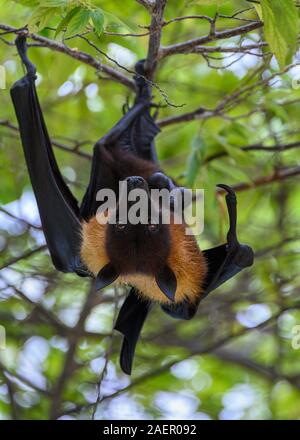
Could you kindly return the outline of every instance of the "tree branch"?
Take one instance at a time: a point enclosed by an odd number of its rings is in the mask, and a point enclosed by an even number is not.
[[[260,42],[253,44],[249,44],[242,46],[204,46],[200,45],[192,48],[191,49],[189,53],[213,53],[217,52],[222,53],[248,53],[252,50],[260,49],[268,46],[269,45],[265,42]],[[251,55],[256,55],[256,54],[252,52]]]
[[[77,60],[94,68],[99,72],[103,72],[108,75],[111,79],[124,85],[130,89],[135,91],[135,86],[134,81],[128,78],[120,72],[116,70],[111,67],[101,63],[87,53],[73,49],[63,44],[58,42],[36,34],[23,30],[23,32],[26,32],[27,37],[39,43],[41,47],[46,47],[50,49],[58,52],[63,53]],[[4,24],[0,24],[0,29],[14,33],[20,33],[19,29]]]
[[[279,169],[274,171],[271,175],[258,178],[252,182],[248,183],[242,183],[231,186],[234,190],[239,192],[251,189],[270,184],[271,183],[282,181],[295,176],[300,175],[300,166],[293,167],[281,170]],[[222,190],[218,190],[218,192],[222,192]]]
[[[273,384],[276,381],[282,380],[290,382],[294,387],[300,390],[300,381],[296,378],[292,377],[279,373],[278,374],[274,368],[269,368],[259,364],[248,358],[232,350],[224,349],[217,349],[211,353],[223,361],[235,364],[245,368],[261,376]]]
[[[1,371],[3,375],[11,377],[10,381],[18,382],[18,381],[38,392],[49,397],[51,397],[51,393],[49,391],[42,388],[38,386],[33,383],[28,379],[21,375],[15,372],[12,372],[5,367],[0,360],[0,371]]]
[[[230,94],[225,95],[223,99],[218,104],[214,109],[207,109],[200,107],[195,110],[194,111],[175,116],[171,116],[163,119],[157,122],[159,127],[163,127],[169,125],[201,119],[202,120],[217,116],[224,117],[224,112],[232,110],[233,107],[238,105],[242,100],[244,103],[246,97],[251,95],[256,88],[270,85],[272,80],[283,75],[288,72],[293,68],[299,65],[299,61],[287,66],[282,70],[274,73],[268,77],[259,80],[246,86],[237,88]]]
[[[201,107],[193,111],[175,116],[170,116],[165,118],[158,121],[157,120],[157,125],[161,128],[166,126],[175,124],[183,122],[187,122],[199,119],[204,120],[210,117],[215,116],[216,116],[216,111],[214,110],[209,110]]]
[[[14,257],[9,260],[5,262],[1,265],[0,270],[1,270],[10,266],[20,261],[28,258],[37,253],[42,251],[46,249],[47,247],[46,245],[42,245],[28,251],[27,251],[20,255],[16,257]]]
[[[148,52],[147,57],[145,63],[145,69],[147,73],[147,79],[153,79],[154,73],[156,68],[159,55],[161,35],[163,22],[163,15],[167,0],[156,0],[154,4],[151,8],[151,15],[150,34],[148,46]]]
[[[264,329],[275,321],[286,311],[300,308],[300,304],[299,302],[291,306],[284,307],[275,314],[265,321],[252,328],[243,327],[231,334],[223,336],[212,343],[205,346],[201,345],[201,341],[198,336],[194,339],[184,340],[184,349],[191,349],[188,354],[179,359],[175,358],[156,369],[152,369],[148,372],[142,375],[125,387],[114,391],[112,394],[104,396],[101,401],[109,400],[127,392],[136,386],[162,374],[168,371],[172,367],[182,361],[198,355],[208,354],[217,350],[240,337],[247,335],[255,331],[262,330]],[[60,415],[74,413],[91,408],[94,404],[88,404],[84,405],[79,405],[75,408],[65,412]],[[173,338],[173,345],[179,346],[183,346],[178,338],[177,339]],[[160,342],[163,346],[166,341],[162,334]]]
[[[80,157],[90,160],[92,159],[92,155],[88,153],[81,151],[78,149],[83,143],[73,140],[72,141],[75,145],[73,148],[69,146],[57,141],[52,138],[51,140],[51,144],[56,147],[60,149],[69,153],[72,153]],[[7,120],[0,120],[0,126],[2,126],[11,129],[12,131],[19,132],[19,128],[18,127]]]
[[[77,348],[78,342],[81,336],[84,329],[85,322],[94,304],[94,299],[96,292],[93,281],[91,285],[86,299],[81,311],[80,316],[76,325],[73,329],[72,333],[68,336],[69,344],[69,348],[66,355],[64,364],[60,375],[55,385],[53,392],[53,398],[51,403],[50,414],[50,419],[56,419],[59,413],[63,395],[67,381],[69,381],[76,368],[75,356]]]
[[[159,59],[162,59],[168,56],[173,55],[180,54],[189,53],[197,46],[203,45],[217,40],[225,39],[245,34],[257,29],[261,28],[264,24],[260,21],[250,23],[242,26],[227,30],[211,32],[209,35],[197,38],[180,43],[163,47],[159,50]]]
[[[147,9],[147,10],[152,11],[152,8],[153,10],[155,0],[136,0],[138,4],[139,3],[140,4]]]
[[[268,146],[264,146],[259,144],[252,145],[241,147],[240,150],[245,151],[263,151],[269,153],[282,153],[286,151],[288,151],[292,149],[300,148],[300,141],[295,141],[297,142],[290,143],[283,145]],[[209,156],[205,159],[204,164],[206,164],[212,162],[212,161],[223,157],[226,157],[230,154],[226,151],[223,151],[216,153]]]

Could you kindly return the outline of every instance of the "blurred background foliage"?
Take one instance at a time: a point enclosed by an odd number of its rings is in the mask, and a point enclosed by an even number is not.
[[[6,329],[6,348],[0,351],[0,417],[4,419],[89,418],[108,419],[164,418],[169,419],[300,419],[300,348],[292,344],[293,332],[300,323],[300,229],[300,129],[300,75],[298,45],[298,11],[291,1],[283,2],[264,0],[259,4],[241,0],[231,1],[179,0],[166,4],[165,21],[178,17],[205,15],[215,22],[200,17],[174,21],[162,27],[162,45],[167,46],[207,35],[215,25],[217,32],[248,25],[262,17],[266,27],[206,43],[197,53],[173,53],[160,59],[155,78],[154,101],[160,105],[158,116],[162,130],[157,139],[157,150],[164,169],[181,183],[205,189],[205,230],[198,240],[202,248],[216,245],[225,239],[227,220],[223,196],[216,195],[215,185],[220,182],[235,186],[238,196],[239,219],[238,228],[240,239],[253,247],[256,254],[255,265],[221,287],[203,302],[196,317],[190,322],[174,321],[154,307],[144,328],[137,350],[132,378],[122,374],[118,364],[121,337],[112,332],[114,317],[125,296],[126,291],[107,289],[103,294],[95,293],[88,280],[55,272],[46,249],[19,139],[9,88],[24,72],[12,42],[14,34],[0,34],[0,63],[6,70],[6,90],[1,90],[0,125],[0,231],[1,266],[0,285],[0,324]],[[120,117],[123,104],[134,99],[133,92],[123,84],[109,80],[106,74],[63,53],[44,47],[32,47],[29,55],[38,68],[37,90],[62,173],[78,198],[82,197],[89,175],[92,146]],[[103,0],[90,2],[36,1],[0,1],[0,24],[19,28],[29,23],[30,31],[65,44],[75,52],[83,51],[130,78],[135,62],[147,55],[148,37],[149,13],[140,2],[125,0],[120,3]],[[195,116],[177,121],[176,117],[190,113]],[[283,16],[279,3],[290,7]],[[87,41],[74,34],[87,36]],[[98,406],[93,406],[98,394]]]

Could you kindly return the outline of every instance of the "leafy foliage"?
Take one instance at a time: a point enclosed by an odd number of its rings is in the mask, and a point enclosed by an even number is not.
[[[262,0],[261,2],[262,16],[264,24],[265,35],[271,49],[275,55],[281,68],[282,68],[287,64],[291,62],[292,57],[295,53],[297,46],[297,42],[299,27],[299,18],[297,9],[293,0],[287,0],[283,2],[279,0]]]
[[[107,367],[101,386],[101,401],[95,416],[103,419],[130,418],[299,419],[300,395],[299,349],[292,346],[293,329],[300,324],[299,286],[300,200],[299,171],[300,152],[299,67],[286,66],[292,61],[298,65],[300,59],[295,54],[298,23],[293,1],[260,1],[264,27],[205,44],[206,51],[169,56],[159,62],[153,90],[154,102],[159,103],[158,120],[163,121],[157,143],[159,157],[165,170],[181,184],[205,189],[205,230],[198,240],[203,249],[223,242],[227,229],[227,220],[223,196],[216,196],[215,184],[223,182],[237,187],[239,215],[238,228],[241,241],[251,244],[256,252],[256,264],[204,300],[195,319],[189,322],[176,321],[163,314],[158,306],[153,309],[138,346],[132,379],[126,377],[117,365],[121,340],[118,334],[111,335],[116,306],[120,307],[126,292],[107,289],[100,295],[93,292],[88,280],[54,271],[46,249],[22,152],[8,88],[24,74],[14,48],[1,40],[1,62],[6,69],[7,89],[1,90],[0,129],[1,206],[0,211],[0,324],[6,328],[6,350],[0,350],[0,417],[6,419],[91,418],[97,383],[103,369]],[[81,199],[89,177],[92,146],[120,117],[123,104],[134,99],[132,91],[116,81],[107,81],[106,74],[81,60],[47,48],[32,46],[29,55],[38,68],[37,89],[50,134],[55,143],[55,153],[64,176],[77,198]],[[19,28],[27,24],[42,36],[62,42],[75,54],[86,53],[127,77],[132,75],[111,60],[131,71],[136,61],[147,55],[148,35],[149,14],[138,2],[122,0],[122,10],[118,1],[11,1],[13,12],[0,0],[2,23]],[[251,3],[241,0],[223,2],[178,0],[167,4],[165,20],[186,16],[204,15],[213,20],[217,11],[217,31],[230,30],[257,22],[258,16]],[[204,19],[185,19],[163,26],[162,45],[167,46],[210,34],[210,22]],[[181,124],[165,120],[190,114]],[[86,36],[102,53],[78,37],[78,33]],[[167,106],[161,89],[171,103],[182,107]],[[1,38],[12,43],[14,35],[6,35]],[[279,72],[275,58],[286,72]],[[141,36],[114,35],[130,32]]]
[[[29,22],[29,29],[36,30],[42,30],[49,26],[54,22],[56,26],[55,38],[64,31],[67,35],[73,35],[81,32],[89,28],[93,27],[95,34],[99,37],[104,29],[111,27],[112,23],[116,30],[124,25],[120,19],[114,15],[107,12],[98,7],[90,1],[74,0],[70,1],[64,0],[49,0],[45,1],[37,1],[33,2],[23,1],[24,5],[34,7]]]

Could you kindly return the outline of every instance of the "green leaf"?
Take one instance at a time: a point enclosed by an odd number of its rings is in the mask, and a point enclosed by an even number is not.
[[[69,23],[76,14],[81,10],[80,6],[77,6],[68,12],[68,13],[62,20],[58,25],[56,30],[55,37],[67,27]]]
[[[94,27],[95,33],[99,36],[102,34],[104,26],[104,22],[105,18],[102,10],[100,9],[98,9],[91,12],[91,17]]]
[[[38,1],[40,0],[14,0],[15,3],[18,3],[28,7],[33,7],[38,6],[40,2]]]
[[[262,0],[261,2],[262,14],[264,25],[265,38],[268,43],[278,62],[281,69],[291,61],[297,47],[297,40],[299,24],[298,12],[293,0]]]
[[[49,8],[58,7],[67,7],[69,3],[69,1],[67,0],[44,0],[39,2],[41,7]]]
[[[128,32],[132,32],[132,29],[125,23],[116,16],[106,11],[102,10],[102,12],[104,15],[104,26],[105,30],[115,32],[123,32],[121,31]]]
[[[218,171],[223,177],[224,178],[228,179],[228,182],[232,181],[233,182],[242,182],[251,183],[251,179],[246,172],[241,169],[242,168],[236,167],[234,168],[234,172],[228,167],[224,167],[224,163],[220,161],[213,161],[210,166],[212,170]]]
[[[50,8],[38,7],[34,12],[29,21],[29,27],[31,30],[35,30],[39,31],[45,28],[58,10],[57,8]]]
[[[192,142],[192,151],[188,159],[187,165],[186,178],[186,182],[189,187],[193,186],[197,177],[199,170],[202,164],[205,152],[205,145],[202,137],[196,136]]]
[[[273,100],[273,102],[271,99],[271,101],[267,103],[266,108],[268,112],[271,116],[276,116],[282,120],[284,122],[288,122],[289,120],[289,115],[286,106],[280,105]]]
[[[68,35],[73,35],[79,33],[86,28],[87,25],[89,21],[91,13],[92,12],[86,9],[82,9],[77,13],[76,13],[70,21],[68,28],[68,32],[67,30]]]
[[[253,3],[253,7],[254,6],[257,13],[259,17],[259,19],[263,21],[262,13],[262,9],[260,4],[256,3]]]
[[[224,137],[220,135],[216,135],[214,136],[216,140],[224,149],[227,153],[229,157],[233,158],[238,165],[241,166],[245,166],[249,165],[250,161],[249,154],[239,148],[236,147],[229,144],[228,140],[228,136]]]

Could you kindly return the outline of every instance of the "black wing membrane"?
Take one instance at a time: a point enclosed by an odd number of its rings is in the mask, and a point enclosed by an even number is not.
[[[20,56],[27,70],[27,74],[13,85],[11,89],[11,95],[19,125],[23,148],[30,178],[37,202],[44,233],[54,266],[59,270],[65,272],[76,272],[81,275],[85,275],[86,271],[79,258],[81,225],[79,219],[79,209],[76,200],[62,178],[52,150],[51,144],[38,99],[35,86],[36,72],[35,66],[30,62],[27,56],[26,37],[18,36],[16,40],[16,45]]]
[[[158,161],[154,140],[156,136],[160,131],[159,127],[156,124],[150,112],[151,106],[151,89],[148,82],[145,80],[144,61],[146,60],[139,60],[136,64],[135,68],[136,72],[135,80],[137,88],[137,94],[135,102],[135,105],[141,102],[146,103],[146,108],[133,123],[130,132],[130,144],[134,152],[143,159],[157,163]]]
[[[120,365],[124,373],[131,375],[131,373],[134,355],[137,342],[144,323],[151,307],[150,303],[143,300],[137,297],[137,293],[133,287],[129,293],[121,308],[114,328],[124,336],[120,356]]]
[[[214,248],[203,251],[205,257],[208,265],[208,272],[204,284],[204,292],[196,303],[191,304],[187,301],[177,305],[166,306],[162,306],[163,310],[172,317],[180,319],[191,319],[197,311],[199,304],[208,294],[233,277],[245,268],[253,265],[253,251],[249,246],[239,243],[236,232],[237,210],[236,206],[237,202],[234,190],[227,185],[219,184],[217,186],[227,191],[226,198],[230,226],[227,235],[227,243]]]

